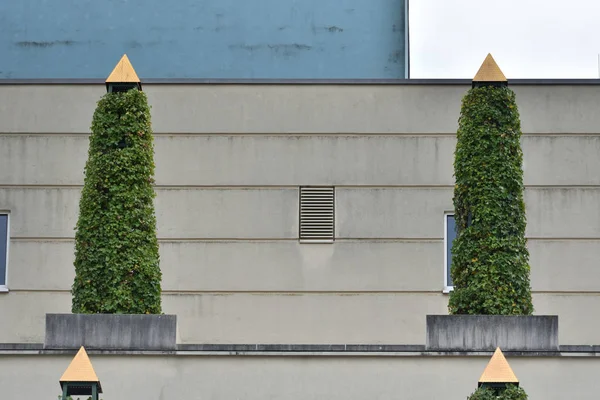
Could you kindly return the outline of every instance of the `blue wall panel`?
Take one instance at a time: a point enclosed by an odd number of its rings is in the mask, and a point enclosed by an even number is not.
[[[405,78],[405,0],[4,0],[0,0],[0,79],[57,78],[106,78],[123,53],[127,53],[141,78],[246,78],[317,79]]]

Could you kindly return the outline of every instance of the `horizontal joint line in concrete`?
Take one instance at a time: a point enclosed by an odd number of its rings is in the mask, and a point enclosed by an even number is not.
[[[294,241],[299,241],[299,238],[162,238],[158,237],[158,242],[271,242]],[[70,241],[74,241],[75,237],[24,237],[14,236],[10,238],[13,241],[33,242],[40,241],[55,241],[59,242]]]
[[[213,242],[251,242],[262,243],[281,242],[299,242],[299,238],[159,238],[157,240],[161,243],[176,243]],[[334,243],[327,243],[323,245],[333,245],[337,242],[407,242],[411,243],[418,242],[438,242],[443,240],[443,238],[336,238]],[[53,242],[72,242],[76,239],[73,237],[11,237],[11,241],[28,242],[48,241]],[[302,243],[303,246],[313,245],[311,243]]]
[[[178,185],[157,184],[153,186],[157,190],[188,190],[193,189],[212,190],[296,190],[302,185],[298,184],[245,185],[204,185],[198,184]],[[331,186],[340,189],[353,189],[357,190],[370,189],[430,189],[435,190],[450,189],[454,188],[454,184],[384,184],[370,185],[348,184],[336,184],[334,182]],[[18,184],[0,183],[0,189],[79,189],[83,188],[83,184],[50,184],[46,183],[30,184]],[[525,189],[547,190],[558,189],[584,189],[595,190],[600,189],[600,184],[545,185],[533,184],[525,184]]]
[[[160,238],[157,240],[161,243],[170,243],[217,242],[249,242],[264,243],[288,241],[289,242],[299,242],[302,246],[317,245],[335,245],[336,242],[340,243],[367,242],[394,242],[419,243],[426,242],[426,243],[443,241],[443,238],[336,238],[334,242],[310,244],[312,243],[300,243],[298,238],[217,238]]]
[[[414,294],[437,295],[441,293],[441,290],[417,291],[394,291],[390,290],[372,291],[343,291],[331,290],[311,291],[291,290],[287,291],[267,290],[184,290],[165,289],[160,292],[164,295],[174,296],[197,295],[213,295],[217,296],[228,295],[273,295],[282,296],[317,295],[333,295],[348,296],[371,295],[386,294],[409,295]],[[10,292],[33,293],[71,293],[70,289],[38,289],[10,288]]]
[[[163,289],[161,294],[170,296],[203,295],[213,295],[217,296],[230,295],[265,295],[288,296],[313,295],[329,295],[350,296],[373,295],[412,295],[416,294],[429,295],[442,295],[442,289],[436,290],[368,290],[362,291],[352,290],[348,291],[340,290],[270,290],[215,290]],[[537,295],[557,295],[580,296],[600,296],[600,291],[562,291],[556,290],[552,291],[536,290],[532,290],[532,294]],[[70,293],[71,289],[46,289],[24,288],[14,288],[9,286],[10,293]]]
[[[163,290],[162,294],[173,295],[202,294],[215,295],[235,295],[239,294],[246,295],[275,295],[284,296],[307,295],[329,295],[352,296],[367,295],[390,294],[396,294],[400,295],[411,294],[440,294],[441,290],[404,290],[400,291],[394,290],[376,290],[354,291],[326,290],[288,290],[284,291],[270,290],[235,290],[237,291],[226,290],[222,291],[218,290]]]
[[[299,238],[192,238],[174,238],[158,237],[159,243],[193,243],[198,242],[207,243],[216,242],[220,243],[237,242],[254,242],[258,243],[285,242],[299,242]],[[328,245],[335,245],[335,243],[370,242],[378,243],[381,242],[433,243],[443,241],[443,237],[417,238],[385,237],[368,237],[364,238],[352,237],[345,237],[343,238],[335,238],[335,242],[325,244]],[[75,237],[56,237],[14,236],[9,239],[16,242],[73,242]],[[563,241],[567,242],[572,241],[600,241],[600,237],[525,237],[530,241]],[[302,247],[312,245],[309,243],[301,243]]]
[[[462,351],[458,352],[446,351],[407,350],[402,351],[378,350],[367,350],[363,351],[353,350],[339,350],[333,351],[311,350],[292,351],[246,350],[166,350],[162,351],[134,350],[109,350],[87,349],[87,353],[91,355],[124,356],[250,356],[277,357],[490,357],[494,351]],[[600,351],[589,351],[585,352],[577,351],[547,351],[515,352],[505,351],[505,355],[511,357],[600,357]],[[74,355],[78,349],[36,349],[0,348],[0,355],[4,356],[11,355],[15,356],[24,355],[45,355],[49,356],[56,355]]]
[[[153,132],[154,137],[179,137],[183,136],[194,137],[210,136],[223,137],[252,136],[262,136],[292,138],[296,137],[315,136],[358,137],[370,137],[379,136],[386,137],[395,136],[408,138],[413,137],[417,138],[428,137],[436,138],[441,137],[456,138],[456,132],[435,133],[437,132]],[[62,132],[25,132],[0,132],[0,136],[10,136],[19,137],[23,136],[44,137],[60,136],[63,137],[83,137],[87,140],[91,132],[70,132],[66,133]],[[600,136],[600,132],[569,133],[569,132],[550,133],[542,132],[523,132],[522,136],[541,137],[595,137]]]

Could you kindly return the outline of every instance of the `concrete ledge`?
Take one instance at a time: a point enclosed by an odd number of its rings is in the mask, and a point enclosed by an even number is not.
[[[176,315],[138,315],[116,314],[46,314],[46,327],[44,349],[76,349],[83,345],[88,349],[119,350],[144,350],[153,351],[176,350]]]
[[[365,357],[490,357],[494,351],[426,351],[424,345],[406,345],[398,344],[394,345],[384,344],[380,345],[366,344],[361,345],[337,344],[178,344],[176,350],[129,350],[89,349],[87,353],[96,355],[119,356],[128,355],[151,356],[250,356],[277,357]],[[516,357],[600,357],[600,345],[566,345],[559,347],[559,351],[506,351],[504,355]],[[76,353],[78,349],[48,349],[41,343],[0,343],[0,356],[9,355],[72,355]]]
[[[220,352],[224,351],[231,352],[295,352],[299,353],[304,352],[316,353],[337,352],[421,352],[425,351],[425,345],[394,345],[384,344],[380,345],[364,344],[179,344],[177,347],[178,351],[191,351]]]
[[[559,351],[558,336],[558,316],[507,316],[485,315],[426,315],[426,351],[491,351],[498,347],[505,351]]]

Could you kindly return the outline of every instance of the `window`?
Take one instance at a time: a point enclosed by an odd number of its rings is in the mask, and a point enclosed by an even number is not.
[[[444,292],[446,293],[450,292],[453,288],[452,278],[450,271],[451,265],[452,255],[451,251],[453,242],[456,237],[456,226],[455,222],[454,215],[450,213],[444,214],[444,248],[445,252],[444,259]]]
[[[299,238],[301,242],[326,243],[332,243],[334,240],[334,215],[335,191],[333,187],[300,187],[300,193]]]
[[[8,213],[0,213],[0,291],[6,291],[6,282],[7,270],[8,256],[9,234],[8,228],[9,222],[9,217]]]

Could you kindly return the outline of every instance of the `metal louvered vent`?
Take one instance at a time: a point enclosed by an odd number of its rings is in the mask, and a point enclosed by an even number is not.
[[[300,187],[300,233],[299,238],[301,242],[313,242],[330,243],[334,241],[334,217],[335,191],[333,187]]]

